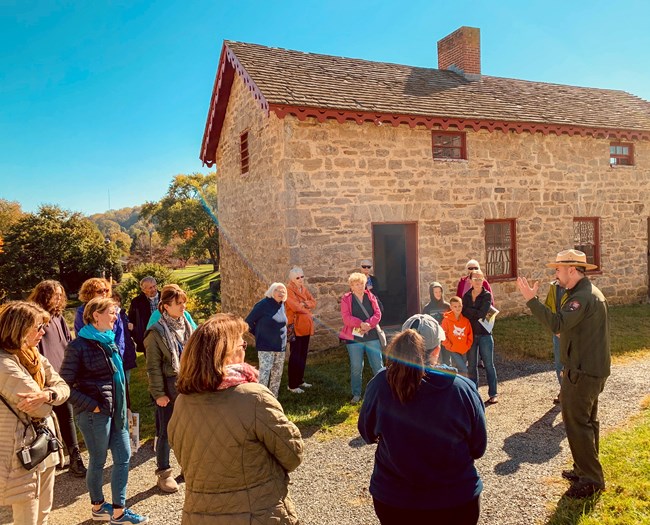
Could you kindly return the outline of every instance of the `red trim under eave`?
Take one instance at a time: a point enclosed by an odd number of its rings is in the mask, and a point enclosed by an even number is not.
[[[622,140],[650,140],[650,131],[614,129],[556,124],[546,124],[510,121],[503,121],[434,117],[365,112],[270,104],[268,109],[274,112],[279,118],[283,118],[287,115],[293,115],[302,121],[308,118],[316,118],[320,123],[331,118],[342,124],[346,121],[353,121],[359,124],[366,122],[371,122],[378,125],[389,124],[395,127],[405,123],[412,128],[420,125],[430,129],[438,129],[447,130],[450,126],[459,130],[470,129],[474,131],[484,129],[490,132],[499,131],[507,133],[512,131],[518,133],[527,132],[534,133],[539,132],[545,135],[552,133],[558,136],[564,134],[571,136],[592,136],[598,138],[614,138]]]
[[[268,113],[269,107],[268,103],[255,83],[250,77],[231,49],[224,43],[223,45],[207,118],[199,157],[207,167],[212,167],[216,160],[216,152],[222,130],[234,78],[236,72],[242,79],[262,109]]]

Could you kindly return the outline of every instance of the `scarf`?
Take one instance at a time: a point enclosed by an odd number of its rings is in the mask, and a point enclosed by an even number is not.
[[[40,353],[38,351],[36,347],[29,347],[25,346],[14,354],[19,358],[19,360],[22,366],[26,368],[32,377],[37,383],[42,391],[45,385],[45,378],[43,369],[41,365]]]
[[[118,429],[128,428],[125,377],[122,360],[115,342],[115,334],[111,329],[101,333],[96,327],[91,324],[86,324],[80,330],[78,335],[83,338],[95,341],[100,345],[108,357],[113,369],[114,398],[115,402],[113,418],[113,422]]]
[[[180,355],[188,340],[193,331],[192,327],[184,315],[177,319],[170,316],[167,312],[163,312],[159,321],[164,331],[165,341],[170,351],[172,359],[172,368],[177,375],[180,367]]]
[[[247,363],[239,363],[237,364],[232,364],[224,366],[224,376],[221,382],[217,388],[217,390],[224,390],[231,387],[247,383],[258,383],[259,371]]]

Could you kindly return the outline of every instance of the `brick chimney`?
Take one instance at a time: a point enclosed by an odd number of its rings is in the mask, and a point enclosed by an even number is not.
[[[438,68],[450,70],[460,73],[469,78],[476,77],[481,75],[480,55],[480,29],[471,27],[463,26],[437,42],[438,53]]]

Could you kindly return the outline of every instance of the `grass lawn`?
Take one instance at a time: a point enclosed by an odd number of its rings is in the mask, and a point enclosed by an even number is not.
[[[211,295],[209,287],[209,282],[219,278],[219,272],[214,272],[211,264],[201,265],[188,266],[173,271],[172,275],[179,283],[181,287],[199,296],[202,300],[207,302],[211,300]]]

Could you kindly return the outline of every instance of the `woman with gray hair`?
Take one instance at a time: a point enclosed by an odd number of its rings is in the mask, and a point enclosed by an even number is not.
[[[287,287],[282,283],[276,282],[271,284],[265,293],[265,297],[253,306],[251,311],[246,318],[250,333],[255,336],[256,346],[259,363],[259,383],[269,388],[277,399],[279,391],[283,369],[287,339],[287,318],[284,304],[287,298]]]
[[[293,336],[289,335],[290,349],[288,372],[288,388],[292,393],[303,394],[305,388],[311,388],[311,384],[304,381],[304,373],[306,365],[310,336],[314,334],[314,324],[312,312],[316,306],[316,302],[306,286],[304,273],[300,267],[293,267],[289,273],[289,283],[287,289],[286,307],[288,328],[293,328]]]

